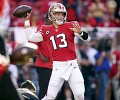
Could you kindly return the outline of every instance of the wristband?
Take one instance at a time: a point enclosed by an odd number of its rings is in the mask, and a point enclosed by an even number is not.
[[[84,32],[83,34],[83,30],[80,34],[80,36],[83,36]]]
[[[26,26],[30,26],[30,21],[28,20],[24,22],[25,27]]]

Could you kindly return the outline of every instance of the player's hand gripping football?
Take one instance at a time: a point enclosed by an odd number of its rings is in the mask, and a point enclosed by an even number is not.
[[[78,22],[77,21],[73,21],[73,23],[72,21],[73,27],[69,29],[77,33],[81,33],[81,31],[82,33],[81,28]]]
[[[29,28],[30,26],[30,20],[31,12],[26,14],[28,15],[25,17],[24,18],[24,26],[25,28]]]
[[[30,20],[31,12],[29,13],[27,13],[27,15],[24,19],[24,21]]]

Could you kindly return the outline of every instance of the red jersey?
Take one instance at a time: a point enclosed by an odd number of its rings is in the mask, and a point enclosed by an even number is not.
[[[37,53],[40,54],[38,53],[42,53],[42,55],[43,55],[47,58],[51,60],[48,62],[44,62],[37,54],[37,60],[36,58],[35,66],[39,67],[50,68],[51,70],[52,66],[52,61],[53,63],[52,58],[52,54],[49,46],[47,42],[46,44],[46,41],[41,41],[43,42],[39,42],[37,43],[38,49]]]
[[[111,78],[115,76],[118,70],[118,67],[120,63],[120,52],[118,51],[114,51],[112,55],[112,67],[110,72],[110,76]]]
[[[42,30],[44,40],[48,42],[47,43],[50,45],[52,52],[52,56],[54,61],[63,61],[72,60],[76,59],[76,54],[75,50],[74,37],[75,36],[73,31],[72,31],[69,29],[73,27],[72,23],[68,22],[63,23],[65,24],[59,25],[60,26],[56,29],[53,25],[46,26],[48,25],[45,25],[41,27],[41,32]]]

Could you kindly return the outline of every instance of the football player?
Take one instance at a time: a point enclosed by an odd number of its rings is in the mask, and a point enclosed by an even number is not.
[[[38,52],[37,52],[35,65],[37,74],[38,76],[39,91],[39,92],[38,96],[40,100],[44,97],[47,92],[47,89],[49,82],[52,70],[52,62],[53,64],[52,57],[50,47],[46,41],[41,41],[43,42],[38,42],[37,44],[38,48]],[[45,24],[47,25],[51,24],[51,22],[48,18],[48,14],[46,14],[44,20]],[[37,32],[36,34],[38,34]],[[38,29],[39,31],[39,28]]]
[[[48,11],[48,16],[51,21],[52,21],[52,25],[45,25],[41,26],[40,30],[39,30],[38,34],[35,34],[30,27],[30,21],[29,23],[30,15],[31,14],[27,14],[27,16],[24,20],[25,33],[28,40],[33,42],[37,42],[46,41],[50,46],[52,51],[53,63],[53,67],[52,74],[50,79],[48,88],[46,96],[41,100],[53,100],[55,99],[65,80],[68,81],[69,84],[71,88],[75,98],[75,100],[84,100],[84,90],[85,92],[84,84],[84,80],[78,65],[77,63],[76,56],[74,40],[75,35],[76,36],[85,41],[90,41],[90,37],[86,32],[82,31],[77,21],[67,22],[66,21],[67,13],[66,9],[63,4],[59,3],[56,3],[51,6],[50,7]]]

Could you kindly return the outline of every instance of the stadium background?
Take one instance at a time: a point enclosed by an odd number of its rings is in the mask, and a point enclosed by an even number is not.
[[[120,1],[118,0],[6,0],[7,2],[5,10],[5,12],[3,28],[5,30],[4,34],[0,34],[4,37],[5,37],[6,43],[6,49],[9,54],[11,54],[15,47],[18,45],[27,41],[24,32],[24,22],[22,18],[17,18],[12,15],[13,10],[18,6],[23,4],[31,6],[33,8],[32,12],[31,21],[31,25],[35,32],[36,26],[40,26],[44,24],[44,17],[48,10],[49,6],[56,2],[60,2],[64,4],[66,7],[68,12],[67,13],[67,17],[68,15],[67,21],[78,21],[79,23],[82,27],[82,29],[89,33],[91,35],[92,39],[90,43],[93,43],[93,45],[97,45],[95,44],[98,43],[101,38],[108,38],[112,39],[112,45],[111,43],[112,48],[110,51],[110,53],[111,51],[117,48],[120,52],[120,5]],[[14,78],[13,81],[17,89],[19,86],[24,80],[29,79],[33,81],[37,88],[38,90],[39,88],[37,82],[37,75],[34,66],[34,60],[33,58],[25,65],[20,65],[10,64],[10,65],[9,69],[11,73],[11,77]],[[112,78],[110,76],[109,78],[108,87],[107,96],[106,94],[107,100],[114,100],[112,96],[112,88],[110,82]],[[95,95],[97,95],[97,83],[96,86],[96,90]],[[78,39],[75,39],[76,44],[78,43]],[[112,65],[112,60],[111,63]]]

